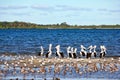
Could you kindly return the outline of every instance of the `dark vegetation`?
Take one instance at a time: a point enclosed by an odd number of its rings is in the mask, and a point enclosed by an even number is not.
[[[32,28],[47,29],[120,29],[120,25],[119,24],[113,25],[70,25],[65,22],[64,22],[60,24],[49,24],[47,25],[37,24],[25,22],[20,22],[16,21],[12,22],[8,22],[4,21],[5,22],[0,22],[0,27],[1,29],[14,28]]]

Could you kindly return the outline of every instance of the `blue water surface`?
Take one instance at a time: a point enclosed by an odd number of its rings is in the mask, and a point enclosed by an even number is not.
[[[100,50],[100,45],[105,45],[107,49],[107,55],[114,56],[120,56],[120,30],[118,29],[1,29],[0,32],[0,53],[11,53],[24,54],[22,53],[37,54],[40,50],[40,46],[43,46],[46,53],[48,51],[48,47],[51,42],[52,46],[53,44],[52,49],[54,53],[56,51],[55,48],[56,45],[60,44],[61,48],[61,52],[62,51],[66,53],[66,48],[69,46],[73,46],[71,47],[77,48],[78,55],[79,53],[81,44],[85,46],[85,47],[89,47],[91,45],[97,45],[97,51],[99,54]]]

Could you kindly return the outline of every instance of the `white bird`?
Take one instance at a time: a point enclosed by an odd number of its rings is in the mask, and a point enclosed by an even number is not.
[[[41,48],[41,52],[39,52],[39,56],[43,56],[44,50],[42,46],[39,48]]]
[[[71,47],[71,55],[73,59],[73,54],[74,50],[73,52],[73,47]]]
[[[75,48],[73,52],[73,58],[77,58],[77,48]]]
[[[92,53],[93,46],[91,45],[87,48],[89,49],[89,53]]]
[[[91,58],[91,57],[93,46],[91,45],[88,47],[89,51],[87,54],[86,58]]]
[[[52,44],[49,44],[49,50],[47,54],[46,53],[46,58],[50,58],[52,54]]]
[[[79,47],[81,47],[80,56],[86,56],[87,54],[86,50],[85,52],[86,48],[82,45]]]
[[[68,46],[67,51],[68,57],[71,58],[72,58],[72,57],[70,49],[72,47]]]
[[[103,50],[106,54],[106,48],[103,44]]]
[[[60,58],[64,58],[64,56],[63,52],[60,51],[60,45],[58,45],[55,47],[57,51],[56,50],[56,55],[60,56],[58,57]]]
[[[93,48],[92,56],[95,57],[97,56],[96,47],[96,45],[94,45]]]
[[[101,50],[99,58],[100,57],[101,58],[105,57],[106,53],[106,48],[103,44],[103,47],[101,44],[100,48]]]

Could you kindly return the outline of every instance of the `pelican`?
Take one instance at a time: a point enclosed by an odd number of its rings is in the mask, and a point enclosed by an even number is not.
[[[75,48],[73,54],[73,58],[77,58],[77,54],[76,54],[77,52],[77,48]]]
[[[39,56],[43,56],[44,50],[42,46],[39,48],[41,48],[41,52],[39,52]]]
[[[103,44],[103,53],[104,51],[103,56],[103,58],[106,54],[106,48]]]
[[[99,47],[101,48],[100,56],[98,57],[102,58],[105,57],[106,53],[106,49],[104,45]]]
[[[46,58],[50,58],[52,54],[52,44],[49,44],[49,50],[47,54],[46,53]]]
[[[64,58],[64,56],[63,52],[60,52],[60,45],[58,45],[55,47],[57,51],[56,54],[57,56],[58,54],[59,58]]]
[[[80,56],[84,56],[88,53],[85,51],[87,49],[82,45],[79,47],[81,47]]]
[[[92,50],[93,49],[92,45],[88,47],[89,51],[87,54],[86,58],[91,58]]]
[[[71,55],[73,59],[73,47],[71,47]]]
[[[94,57],[98,56],[95,54],[97,54],[96,49],[96,45],[94,45],[93,48],[92,56]]]
[[[68,57],[71,58],[72,58],[72,55],[70,49],[72,47],[68,46],[67,51]]]

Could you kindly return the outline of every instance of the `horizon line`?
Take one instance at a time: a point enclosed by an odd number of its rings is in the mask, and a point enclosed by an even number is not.
[[[0,21],[1,22],[21,22],[34,24],[39,25],[58,25],[56,24],[61,25],[63,23],[65,23],[69,26],[96,26],[109,25],[120,25],[120,23],[118,24],[119,23],[113,24],[68,24],[68,23],[64,21],[60,23],[53,23],[49,24],[51,23],[45,24],[32,22],[24,21],[13,20],[15,21]]]

